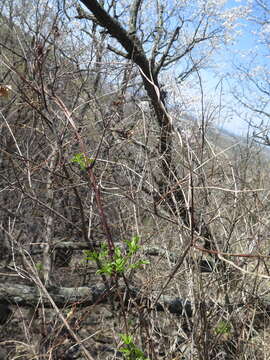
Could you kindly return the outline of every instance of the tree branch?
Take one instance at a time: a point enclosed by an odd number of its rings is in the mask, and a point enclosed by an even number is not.
[[[138,13],[140,8],[143,1],[144,0],[134,0],[132,5],[131,12],[129,27],[129,30],[131,34],[135,34],[137,30],[137,25]]]
[[[129,59],[133,59],[137,64],[140,63],[143,71],[147,71],[149,74],[149,65],[139,40],[135,34],[130,35],[115,18],[111,17],[100,5],[97,0],[80,0],[94,15],[97,20],[101,25],[107,29],[111,36],[117,39],[118,41],[124,48],[127,51]]]
[[[169,42],[168,43],[166,48],[161,58],[158,63],[155,67],[155,72],[159,73],[162,67],[163,66],[166,59],[167,58],[171,48],[173,44],[177,38],[179,34],[180,27],[177,27],[174,32]]]

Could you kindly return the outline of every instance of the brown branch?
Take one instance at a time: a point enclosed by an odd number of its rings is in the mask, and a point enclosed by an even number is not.
[[[110,45],[108,45],[107,48],[111,51],[115,53],[115,54],[125,58],[128,59],[129,59],[129,58],[128,54],[126,54],[123,52],[115,48]]]
[[[179,34],[180,27],[176,27],[176,28],[171,38],[168,43],[166,48],[161,58],[158,63],[155,67],[155,72],[158,73],[159,73],[161,69],[165,62],[166,58],[167,58],[173,44],[176,41]]]
[[[144,0],[134,0],[131,9],[130,18],[129,29],[130,33],[135,34],[137,30],[137,25],[138,13],[140,8],[143,1]]]
[[[97,20],[101,25],[107,29],[111,36],[117,39],[127,52],[130,59],[132,58],[136,63],[140,62],[143,66],[143,70],[149,72],[149,65],[139,40],[134,34],[130,35],[115,18],[111,17],[102,7],[97,0],[80,0],[94,15]]]

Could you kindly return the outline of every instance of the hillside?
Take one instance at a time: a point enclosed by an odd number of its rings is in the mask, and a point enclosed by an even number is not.
[[[261,148],[251,140],[233,136],[209,124],[202,129],[202,119],[194,119],[187,114],[170,112],[157,74],[150,82],[145,63],[159,65],[161,55],[149,60],[150,55],[126,27],[135,25],[132,21],[125,23],[118,37],[127,53],[125,59],[117,46],[114,26],[119,30],[118,18],[106,23],[71,5],[63,11],[59,7],[33,4],[14,15],[17,25],[3,17],[4,35],[0,40],[1,85],[0,100],[1,115],[0,156],[0,271],[0,359],[53,359],[202,360],[266,359],[270,357],[269,336],[270,323],[269,272],[269,150]],[[141,100],[145,96],[150,105],[143,108]],[[82,32],[76,21],[85,21]],[[163,41],[157,51],[158,55],[165,47]],[[154,39],[154,31],[146,39]],[[24,18],[21,28],[17,22]],[[171,125],[171,119],[179,119]]]

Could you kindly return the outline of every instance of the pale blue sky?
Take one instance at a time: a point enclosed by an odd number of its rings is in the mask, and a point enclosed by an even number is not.
[[[250,115],[245,108],[235,102],[235,100],[232,94],[233,88],[238,86],[238,82],[234,78],[237,73],[236,66],[250,62],[251,57],[244,58],[242,55],[252,49],[256,55],[254,62],[265,65],[269,64],[270,68],[270,60],[264,56],[264,48],[259,44],[258,37],[253,33],[256,29],[256,25],[244,19],[241,22],[241,26],[242,34],[233,45],[229,45],[216,59],[216,61],[221,63],[221,71],[219,70],[217,75],[215,76],[209,72],[207,74],[207,78],[213,89],[218,82],[221,74],[225,77],[222,83],[224,96],[223,103],[227,105],[232,110],[225,119],[223,126],[226,130],[239,135],[245,134],[248,130],[248,123],[243,118],[244,116],[248,120]],[[247,4],[247,0],[238,1],[230,0],[227,6],[230,7]],[[258,122],[260,121],[254,113],[251,121]],[[220,94],[220,85],[217,90],[218,90],[217,94]],[[241,117],[236,113],[241,113]]]

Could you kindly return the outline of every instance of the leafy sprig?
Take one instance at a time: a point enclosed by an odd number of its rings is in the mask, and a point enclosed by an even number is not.
[[[86,170],[94,161],[94,159],[88,157],[83,153],[77,153],[71,158],[71,162],[76,163],[80,166],[81,170]]]
[[[115,247],[113,256],[110,256],[108,246],[107,244],[102,244],[101,249],[98,253],[97,251],[84,250],[84,260],[89,261],[97,261],[97,260],[101,262],[101,268],[96,272],[99,274],[107,274],[111,276],[115,274],[124,274],[127,270],[132,269],[140,269],[144,265],[149,264],[149,260],[139,260],[133,263],[131,261],[131,257],[138,252],[140,248],[139,243],[140,238],[137,236],[135,236],[130,240],[125,241],[127,248],[127,253],[124,253],[120,247]]]
[[[148,358],[146,358],[142,350],[137,347],[134,343],[132,336],[131,336],[127,334],[120,334],[120,337],[123,342],[125,346],[122,346],[119,350],[123,355],[126,360],[148,360]]]

